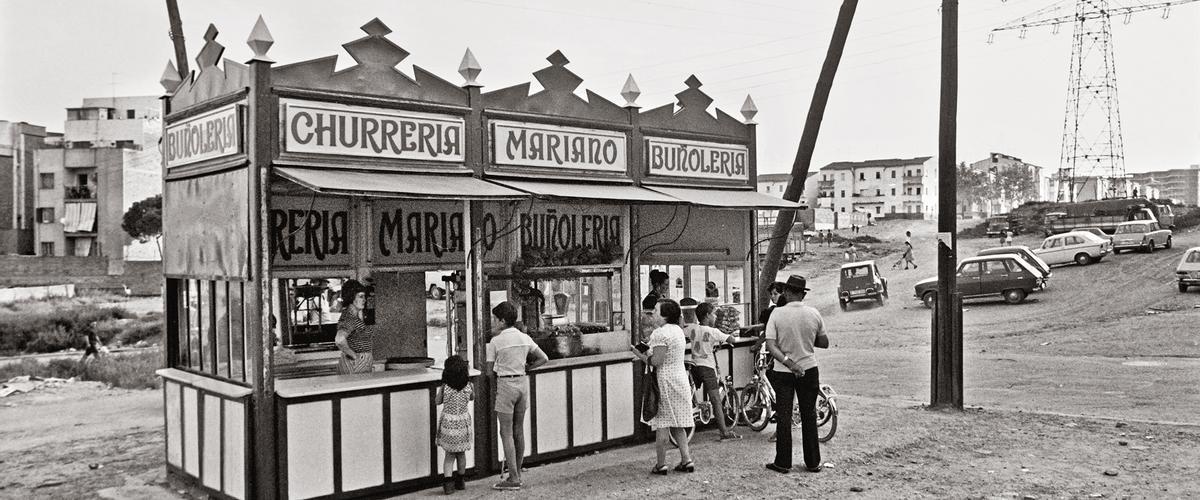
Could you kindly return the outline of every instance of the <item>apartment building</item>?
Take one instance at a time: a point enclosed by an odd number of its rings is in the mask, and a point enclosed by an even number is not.
[[[1138,184],[1157,189],[1160,198],[1167,198],[1193,206],[1200,204],[1200,164],[1193,164],[1189,168],[1185,168],[1130,174],[1131,179]],[[1142,197],[1147,195],[1139,192]]]
[[[0,254],[21,254],[32,255],[34,251],[35,186],[34,151],[40,148],[47,134],[44,127],[21,122],[0,121]]]
[[[50,141],[36,153],[34,159],[39,180],[36,193],[37,221],[35,226],[36,254],[43,256],[96,256],[114,260],[159,260],[157,242],[142,243],[131,239],[121,227],[123,215],[133,203],[161,193],[161,156],[158,142],[162,128],[160,101],[156,96],[85,98],[80,108],[68,108],[62,140]]]
[[[988,175],[990,184],[996,185],[998,176],[1016,171],[1024,172],[1028,175],[1032,188],[1029,192],[1019,193],[1010,193],[1002,190],[980,202],[966,202],[960,199],[958,212],[960,216],[975,217],[986,217],[997,214],[1008,213],[1013,209],[1029,201],[1052,201],[1056,199],[1059,187],[1052,170],[1025,161],[1020,158],[1002,153],[992,152],[985,158],[968,164],[968,169]]]
[[[782,198],[792,175],[788,174],[758,174],[757,179],[757,191],[769,195]],[[812,207],[816,206],[818,190],[816,178],[818,172],[810,172],[799,200],[802,205]],[[776,219],[777,211],[771,210],[758,210],[758,226],[773,226]]]
[[[834,162],[820,169],[818,181],[817,209],[831,209],[838,214],[860,212],[873,218],[896,217],[935,219],[937,214],[937,162],[935,157],[925,156],[906,159],[882,159],[851,162]]]

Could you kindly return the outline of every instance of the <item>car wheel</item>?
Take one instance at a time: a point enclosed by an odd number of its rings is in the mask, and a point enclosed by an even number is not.
[[[1164,247],[1166,249],[1171,249],[1173,244],[1172,242],[1172,238],[1170,237],[1169,236]]]
[[[1178,284],[1178,289],[1180,293],[1186,293],[1189,285],[1188,285],[1181,282],[1179,283]]]
[[[935,307],[937,300],[936,293],[931,291],[925,293],[922,297],[922,301],[926,307],[931,309]]]
[[[1116,255],[1120,254],[1121,250],[1119,249],[1114,248],[1112,251],[1113,254]]]
[[[1074,260],[1077,264],[1081,266],[1085,266],[1091,263],[1091,258],[1088,254],[1084,253],[1079,253],[1081,254],[1076,255]]]
[[[1013,289],[1011,290],[1007,290],[1002,293],[1005,301],[1011,304],[1016,304],[1020,303],[1024,300],[1026,296],[1026,292],[1021,289]]]

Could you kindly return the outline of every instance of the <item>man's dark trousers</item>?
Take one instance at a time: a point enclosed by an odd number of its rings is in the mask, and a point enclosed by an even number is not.
[[[798,398],[800,415],[802,448],[805,465],[810,468],[819,466],[821,461],[817,429],[815,404],[820,385],[818,368],[814,367],[805,371],[803,377],[790,373],[785,373],[772,370],[768,372],[768,377],[776,393],[777,405],[776,452],[774,465],[788,469],[792,467],[792,414],[794,398]]]

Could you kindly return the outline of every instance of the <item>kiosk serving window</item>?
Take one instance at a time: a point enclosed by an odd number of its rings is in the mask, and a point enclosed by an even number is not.
[[[489,287],[492,306],[504,300],[512,301],[518,308],[518,318],[526,332],[554,359],[601,353],[599,342],[587,342],[596,346],[585,347],[584,336],[624,330],[626,320],[621,309],[623,280],[621,272],[616,269],[592,269],[582,268],[577,270],[553,270],[509,276],[494,275],[490,278]]]
[[[346,279],[337,277],[284,279],[279,280],[279,289],[283,299],[284,313],[285,320],[278,326],[282,344],[286,346],[308,346],[326,344],[331,344],[335,339],[337,326],[342,310],[340,291]],[[368,289],[368,300],[364,313],[364,319],[367,324],[374,324],[373,290]]]
[[[245,289],[244,282],[223,280],[167,279],[168,299],[172,305],[168,311],[169,320],[178,324],[179,337],[174,340],[176,348],[171,366],[234,381],[243,382],[247,380],[247,372],[244,297]]]

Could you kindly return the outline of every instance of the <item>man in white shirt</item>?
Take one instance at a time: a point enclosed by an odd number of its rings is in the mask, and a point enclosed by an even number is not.
[[[485,371],[495,377],[495,404],[505,459],[510,475],[492,487],[498,490],[521,490],[521,470],[524,454],[524,441],[523,424],[530,397],[529,381],[526,372],[544,364],[549,360],[546,355],[528,335],[515,328],[517,308],[506,300],[492,309],[493,324],[503,326],[503,330],[492,338],[486,346]]]
[[[774,362],[768,377],[777,395],[776,455],[773,462],[766,464],[767,469],[782,473],[790,473],[792,465],[792,416],[793,398],[799,398],[803,456],[807,471],[819,473],[822,469],[817,429],[815,404],[820,385],[815,348],[827,348],[829,344],[821,315],[816,309],[801,303],[808,290],[804,276],[791,275],[786,282],[784,294],[788,302],[772,312],[766,327],[766,344]]]

